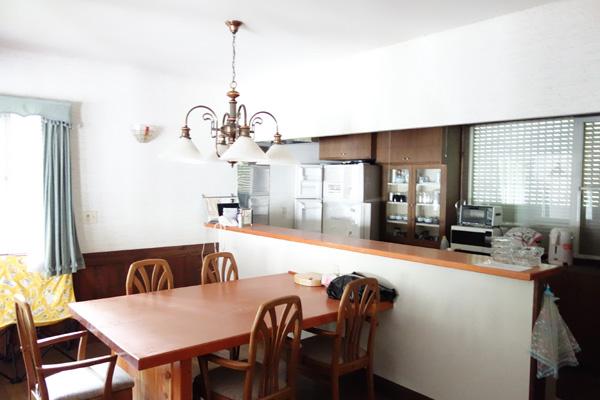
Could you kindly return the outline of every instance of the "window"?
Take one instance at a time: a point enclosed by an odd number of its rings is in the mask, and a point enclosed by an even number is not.
[[[505,222],[528,226],[547,234],[552,227],[559,226],[571,227],[575,238],[575,255],[582,257],[600,258],[600,170],[600,117],[577,117],[478,125],[471,127],[470,180],[470,201],[475,204],[502,205]]]
[[[26,254],[37,253],[42,250],[43,240],[43,147],[42,118],[38,116],[22,117],[16,114],[0,114],[0,254]]]
[[[583,121],[583,151],[582,174],[580,215],[579,250],[581,254],[600,256],[600,249],[598,245],[600,242],[600,121]]]
[[[474,126],[472,130],[471,155],[471,201],[475,204],[497,204],[503,206],[504,221],[533,227],[546,234],[553,226],[568,226],[571,221],[573,161],[575,122],[572,118],[558,119],[488,124]]]

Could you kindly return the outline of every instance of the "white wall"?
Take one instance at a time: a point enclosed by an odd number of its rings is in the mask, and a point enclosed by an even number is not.
[[[68,100],[75,103],[75,125],[72,137],[73,175],[77,224],[82,250],[87,252],[200,243],[209,240],[210,234],[200,228],[205,219],[201,194],[227,194],[234,191],[233,169],[226,165],[191,165],[172,163],[158,159],[156,154],[177,139],[187,108],[198,103],[227,105],[224,94],[226,87],[218,88],[188,79],[114,65],[89,62],[67,58],[34,55],[0,49],[0,93]],[[146,123],[159,126],[162,132],[153,142],[138,144],[129,131],[130,126],[137,123]],[[190,121],[193,139],[205,148],[209,147],[206,127],[199,114]],[[97,210],[97,224],[85,224],[81,213]]]
[[[219,231],[219,242],[223,251],[231,251],[236,258],[241,278],[294,271],[301,272],[335,272],[348,273],[356,271],[376,276],[383,283],[396,288],[398,295],[392,310],[381,313],[375,344],[375,373],[398,384],[437,400],[519,400],[529,398],[529,386],[531,326],[533,311],[533,282],[517,280],[340,250],[300,243],[227,231]]]
[[[280,75],[270,73],[252,80],[253,87],[245,91],[247,102],[257,104],[277,114],[283,138],[327,135],[434,126],[600,112],[600,3],[596,0],[575,0],[557,2],[420,38],[396,45],[317,65],[303,65],[300,59],[298,69],[282,71]],[[281,101],[281,87],[285,87],[285,101]]]

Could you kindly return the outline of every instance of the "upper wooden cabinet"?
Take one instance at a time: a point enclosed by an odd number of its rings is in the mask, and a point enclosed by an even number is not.
[[[445,163],[448,155],[447,149],[450,141],[459,141],[459,129],[451,128],[439,128],[433,128],[415,129],[398,131],[378,132],[376,142],[376,161],[379,163],[394,163],[407,164],[424,163],[441,164]]]
[[[322,160],[370,160],[375,158],[375,134],[371,133],[344,135],[339,136],[323,137],[319,138],[319,158]]]

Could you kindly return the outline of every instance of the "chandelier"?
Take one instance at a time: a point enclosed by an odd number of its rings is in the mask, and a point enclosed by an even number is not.
[[[197,105],[190,108],[185,117],[185,123],[181,130],[181,134],[176,144],[162,156],[176,161],[197,163],[222,160],[233,164],[239,162],[269,164],[295,164],[296,162],[294,158],[285,147],[282,142],[277,120],[274,115],[267,111],[260,111],[255,113],[248,119],[246,107],[243,103],[238,106],[237,98],[241,94],[237,91],[236,72],[236,35],[243,22],[235,20],[229,20],[225,22],[232,35],[232,77],[227,94],[229,101],[229,111],[219,119],[217,115],[210,107],[203,105]],[[210,136],[214,141],[214,149],[205,152],[198,149],[192,141],[188,121],[191,112],[201,109],[203,120],[210,123]],[[275,124],[274,142],[266,153],[260,148],[254,140],[255,128],[263,123],[263,118],[268,118],[273,120]]]

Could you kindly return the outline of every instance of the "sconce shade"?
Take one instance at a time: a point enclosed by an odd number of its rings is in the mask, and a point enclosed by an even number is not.
[[[202,158],[201,154],[190,138],[186,137],[180,137],[177,141],[164,152],[160,156],[161,158],[166,159],[172,161],[196,164],[204,161]]]
[[[268,162],[267,157],[260,147],[256,144],[252,138],[248,136],[239,136],[226,152],[219,158],[222,160],[232,162]]]
[[[294,165],[298,163],[295,157],[291,154],[286,146],[282,144],[278,143],[273,143],[269,149],[266,153],[268,160],[266,163],[272,165]]]

